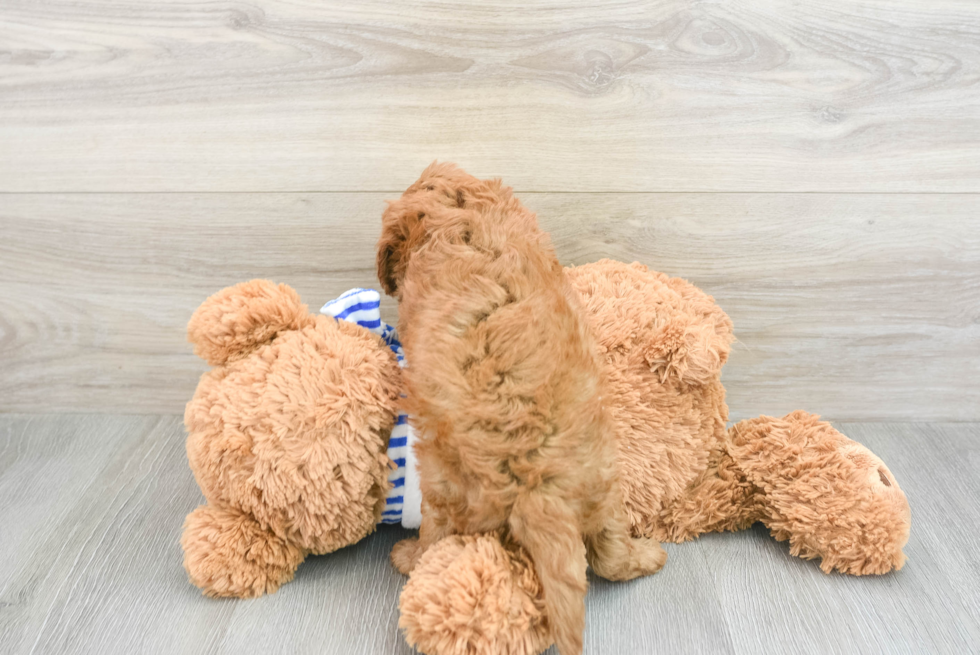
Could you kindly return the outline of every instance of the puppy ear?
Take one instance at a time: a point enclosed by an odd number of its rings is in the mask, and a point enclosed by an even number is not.
[[[399,253],[401,249],[398,244],[389,239],[387,243],[383,237],[378,245],[377,252],[377,272],[379,281],[385,293],[391,296],[396,296],[398,288],[395,273],[400,257]]]
[[[403,199],[390,202],[382,217],[382,231],[377,247],[377,270],[379,282],[387,294],[398,297],[400,283],[407,267],[411,250],[419,245],[424,239],[424,229],[422,222],[425,213],[416,201]]]

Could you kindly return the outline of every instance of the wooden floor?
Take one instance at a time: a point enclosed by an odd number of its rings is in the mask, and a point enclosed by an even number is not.
[[[248,601],[206,599],[185,579],[178,542],[182,517],[202,501],[183,453],[184,432],[179,417],[98,415],[30,416],[0,416],[0,652],[7,654],[47,653],[199,653],[380,654],[411,652],[397,631],[397,598],[404,579],[387,563],[388,550],[404,534],[400,528],[386,528],[353,547],[303,563],[295,580],[271,596]],[[883,456],[909,497],[914,520],[904,569],[888,576],[859,578],[821,573],[815,563],[793,558],[759,526],[743,533],[710,535],[690,544],[668,545],[669,561],[654,577],[623,584],[593,579],[588,598],[587,654],[724,653],[971,653],[980,641],[980,554],[975,531],[980,522],[980,424],[837,424],[838,428]]]

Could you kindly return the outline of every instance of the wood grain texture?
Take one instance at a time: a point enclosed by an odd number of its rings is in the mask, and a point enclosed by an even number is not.
[[[14,416],[0,416],[0,616],[0,652],[13,655],[33,653],[289,654],[364,655],[412,653],[397,631],[397,599],[404,580],[388,563],[387,552],[406,531],[388,526],[355,546],[304,562],[293,581],[273,595],[248,601],[206,599],[190,585],[182,568],[178,541],[183,517],[202,500],[186,462],[179,416]],[[667,545],[669,561],[658,575],[624,584],[592,579],[587,602],[586,653],[601,655],[629,653],[726,653],[750,655],[761,652],[821,653],[967,653],[980,638],[980,566],[972,529],[980,519],[980,482],[973,473],[980,464],[980,424],[843,424],[838,427],[882,456],[908,494],[914,517],[906,568],[892,575],[860,578],[822,574],[816,564],[793,558],[761,528],[733,534],[709,535],[689,544]]]
[[[712,295],[734,320],[738,341],[723,374],[733,418],[782,413],[801,408],[837,419],[980,420],[980,226],[975,195],[766,194],[525,194],[565,264],[582,264],[605,257],[641,263],[689,279]],[[259,276],[293,285],[313,308],[353,286],[375,286],[374,249],[384,194],[8,194],[0,208],[0,280],[5,291],[0,298],[0,411],[50,411],[181,412],[204,368],[185,341],[185,323],[202,300],[222,287]],[[395,307],[388,298],[382,310],[387,321],[396,321]]]
[[[507,1],[455,3],[415,0],[397,3],[305,0],[214,3],[124,0],[4,0],[0,13],[0,191],[224,191],[401,190],[433,158],[456,160],[481,176],[499,175],[524,191],[980,191],[980,4],[967,0],[874,0],[662,2],[588,0],[532,3]]]

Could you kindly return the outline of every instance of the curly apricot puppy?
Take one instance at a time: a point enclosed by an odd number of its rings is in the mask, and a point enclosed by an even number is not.
[[[590,334],[546,234],[538,227],[536,219],[499,181],[480,181],[451,164],[434,164],[385,211],[378,249],[378,274],[385,291],[399,299],[399,331],[409,365],[405,372],[408,408],[419,437],[416,448],[423,499],[423,516],[419,540],[402,541],[392,553],[393,562],[404,574],[410,571],[426,548],[449,534],[476,534],[501,529],[505,538],[521,544],[531,556],[543,588],[552,635],[563,655],[582,652],[587,560],[599,576],[620,581],[658,571],[667,555],[656,541],[631,537],[619,483],[614,435],[602,404],[602,381]]]

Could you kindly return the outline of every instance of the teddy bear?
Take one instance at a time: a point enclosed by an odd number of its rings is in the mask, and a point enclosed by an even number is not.
[[[181,543],[190,580],[210,596],[254,597],[273,592],[291,578],[307,554],[325,554],[365,538],[382,518],[392,463],[386,452],[395,420],[400,378],[396,356],[376,335],[355,323],[311,314],[292,288],[257,279],[225,289],[205,300],[188,323],[188,337],[198,355],[214,368],[203,374],[194,395],[185,410],[188,461],[207,502],[187,516]]]
[[[396,334],[377,314],[377,291],[356,290],[325,306],[322,315],[312,315],[290,287],[257,280],[225,289],[205,301],[188,324],[188,339],[213,368],[204,374],[185,412],[188,460],[207,502],[187,516],[181,541],[189,579],[207,595],[249,597],[270,593],[289,580],[307,555],[328,553],[361,540],[383,521],[418,527],[420,499],[413,476],[410,421],[399,409],[403,360]],[[727,426],[728,410],[720,374],[733,341],[732,323],[711,297],[686,281],[633,264],[604,260],[564,269],[595,338],[608,390],[604,399],[615,426],[624,499],[634,535],[681,543],[707,532],[744,529],[760,521],[798,557],[821,560],[820,569],[857,575],[885,573],[902,567],[910,526],[909,505],[894,476],[877,456],[813,415],[799,410],[780,418],[763,416]],[[536,654],[551,645],[542,592],[529,556],[499,533],[447,537],[424,552],[400,594],[400,625],[409,643],[429,655]]]

